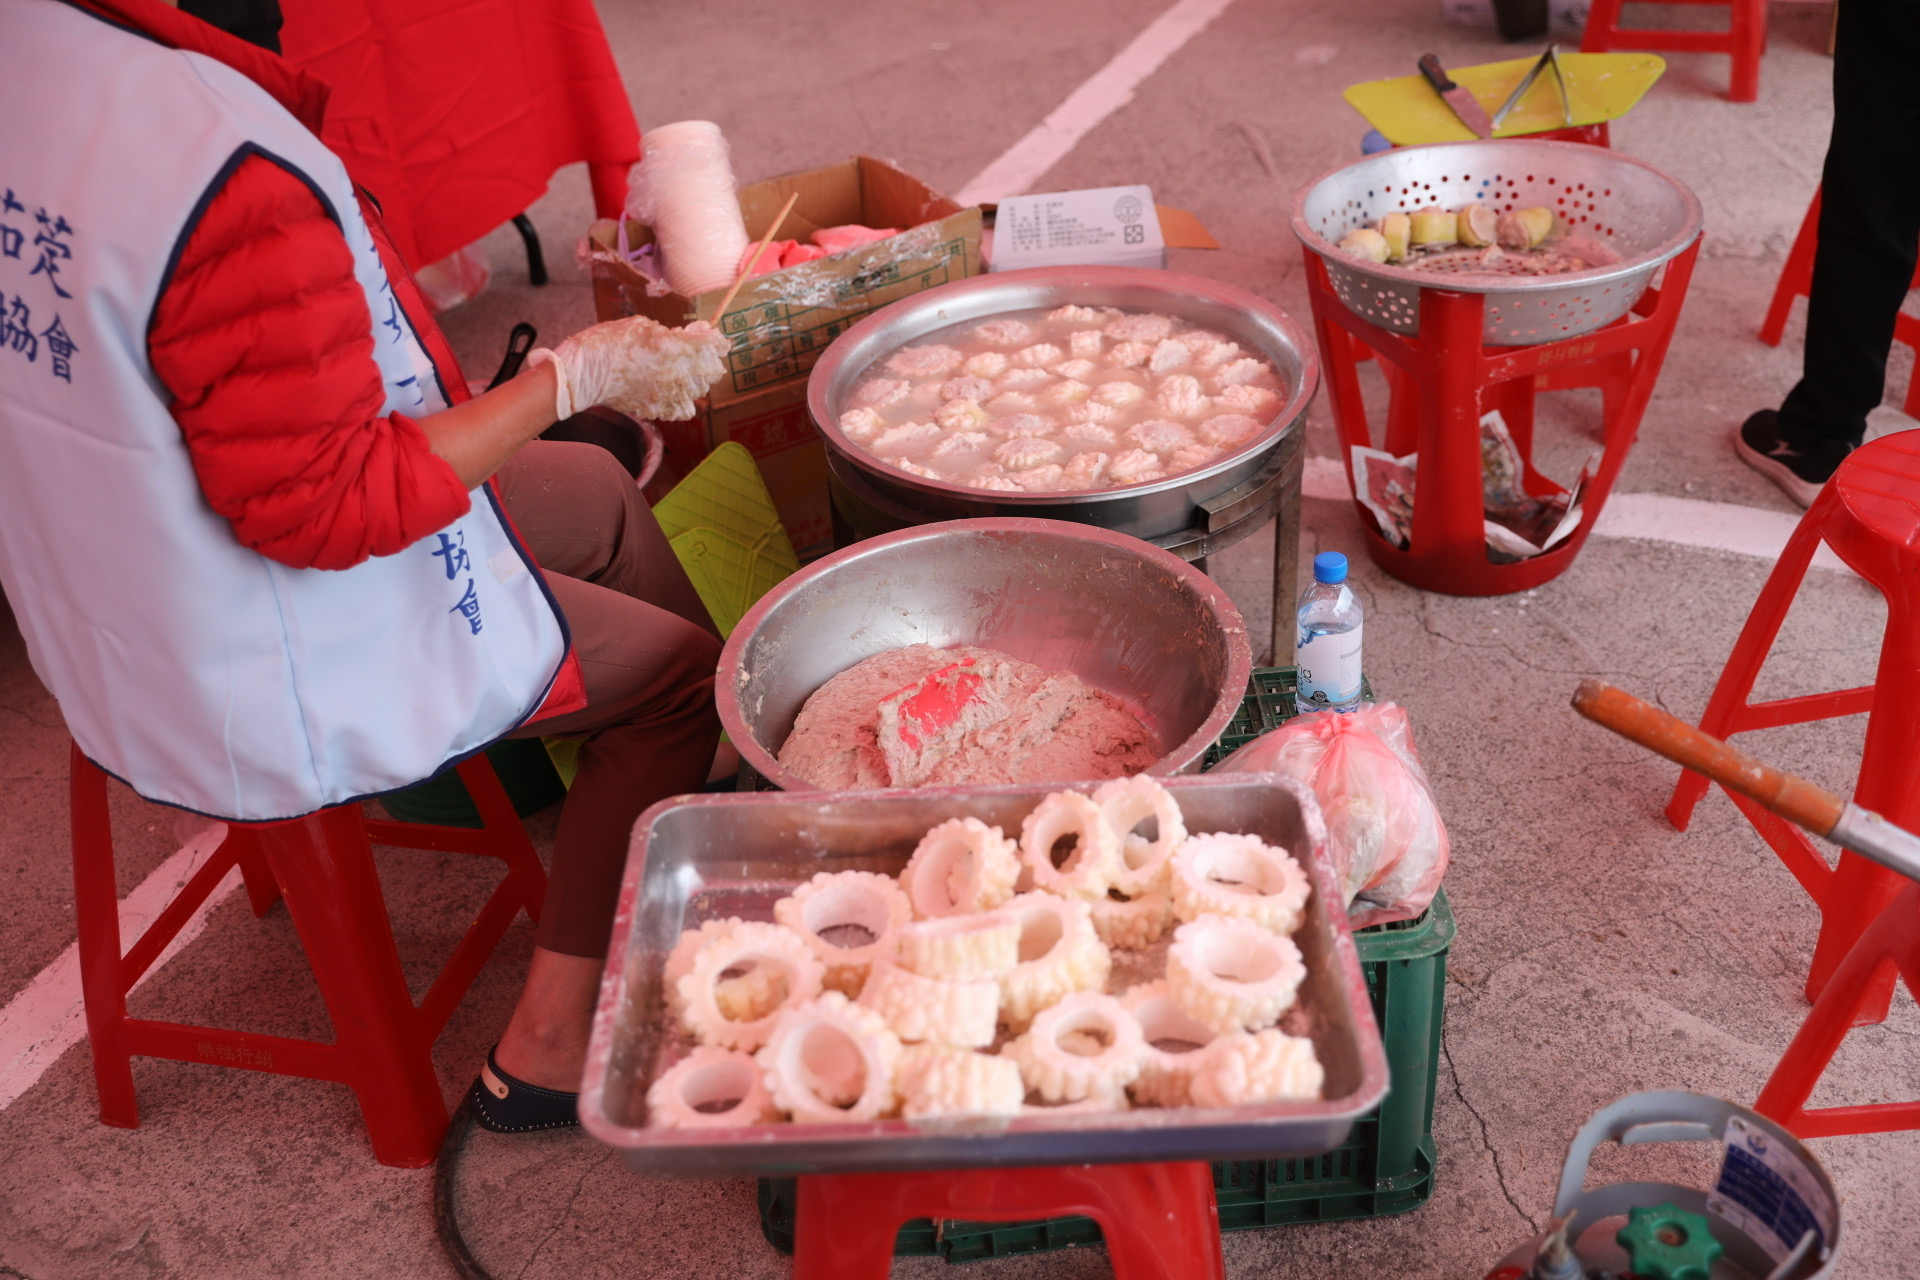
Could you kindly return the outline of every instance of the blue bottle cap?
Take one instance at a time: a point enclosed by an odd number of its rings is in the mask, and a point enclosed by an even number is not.
[[[1316,555],[1313,564],[1314,577],[1317,582],[1325,584],[1336,584],[1344,582],[1348,575],[1348,561],[1344,554],[1336,552],[1324,552]]]

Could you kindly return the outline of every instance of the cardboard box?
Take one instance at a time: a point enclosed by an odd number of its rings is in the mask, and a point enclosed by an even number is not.
[[[885,161],[859,155],[845,163],[746,185],[739,194],[743,220],[754,241],[763,236],[791,193],[799,196],[776,238],[806,240],[819,228],[849,224],[907,228],[901,234],[847,253],[747,280],[717,327],[732,339],[728,374],[701,402],[701,417],[682,423],[661,423],[666,449],[655,496],[666,491],[721,442],[737,440],[754,456],[795,550],[806,561],[832,549],[826,454],[806,408],[806,375],[832,340],[866,315],[894,300],[980,273],[981,215],[979,207],[964,208]],[[618,256],[619,225],[602,219],[588,231],[596,312],[601,321],[642,314],[673,327],[711,316],[725,291],[694,296],[649,292],[649,280]],[[631,220],[625,225],[629,250],[652,242],[652,229]]]
[[[803,562],[833,550],[825,449],[808,412],[806,378],[794,378],[722,405],[708,406],[700,417],[683,422],[659,423],[666,451],[660,469],[646,496],[656,502],[714,448],[730,439],[743,445],[754,458],[793,547]]]
[[[776,238],[806,240],[816,229],[845,224],[908,228],[901,234],[840,255],[749,279],[716,326],[732,339],[728,374],[709,394],[715,407],[736,401],[809,370],[833,339],[867,314],[895,300],[980,272],[981,210],[964,209],[886,161],[860,155],[842,164],[766,180],[740,188],[739,199],[748,234],[757,242],[791,193],[799,198]],[[714,291],[690,299],[676,293],[649,294],[647,279],[618,256],[618,225],[602,219],[588,233],[594,252],[591,264],[597,314],[602,321],[643,314],[673,327],[712,316],[725,291]],[[651,228],[629,220],[626,239],[629,250],[653,242]]]

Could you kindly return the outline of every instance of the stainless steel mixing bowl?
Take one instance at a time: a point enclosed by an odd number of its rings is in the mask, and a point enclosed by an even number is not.
[[[1178,557],[1123,534],[1065,522],[1012,518],[937,523],[870,539],[808,565],[764,596],[733,630],[721,656],[715,699],[728,736],[751,768],[781,790],[814,790],[774,759],[805,700],[831,677],[872,655],[914,644],[984,646],[1054,670],[1067,670],[1125,702],[1155,735],[1161,759],[1150,771],[1159,776],[1191,771],[1231,719],[1245,691],[1252,663],[1242,616],[1224,591]]]
[[[1485,294],[1483,336],[1489,346],[1533,345],[1591,332],[1628,313],[1660,266],[1686,249],[1702,233],[1701,203],[1686,186],[1645,161],[1600,147],[1561,141],[1518,138],[1397,148],[1342,166],[1299,188],[1290,219],[1296,236],[1325,261],[1334,291],[1355,314],[1395,333],[1417,334],[1421,288]],[[1600,241],[1619,255],[1619,262],[1579,272],[1535,277],[1440,275],[1357,259],[1336,248],[1340,237],[1385,215],[1435,205],[1449,209],[1482,202],[1501,212],[1534,206],[1549,206],[1570,233]]]
[[[836,340],[809,376],[809,410],[832,455],[846,460],[875,491],[927,521],[999,516],[1037,517],[1087,523],[1152,540],[1220,526],[1203,506],[1259,475],[1269,456],[1302,421],[1319,383],[1318,356],[1305,331],[1279,308],[1254,294],[1204,278],[1156,270],[1078,266],[1014,271],[971,278],[902,299],[869,316]],[[1198,471],[1118,490],[1031,494],[991,492],[911,476],[890,467],[849,440],[837,425],[854,389],[873,366],[906,344],[955,323],[1071,303],[1159,312],[1220,332],[1273,363],[1288,393],[1264,432]]]

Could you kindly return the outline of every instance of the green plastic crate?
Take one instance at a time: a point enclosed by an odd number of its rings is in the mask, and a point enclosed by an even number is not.
[[[1287,1224],[1384,1216],[1418,1208],[1432,1196],[1435,1153],[1431,1134],[1443,1018],[1446,959],[1456,930],[1453,916],[1443,888],[1420,919],[1356,931],[1358,955],[1386,1049],[1392,1087],[1380,1108],[1357,1121],[1342,1146],[1316,1157],[1215,1163],[1213,1167],[1221,1230],[1240,1230]],[[902,1226],[894,1249],[898,1256],[935,1255],[959,1262],[1096,1243],[1102,1238],[1095,1222],[1077,1217],[1018,1223],[913,1220]],[[759,1194],[762,1231],[769,1242],[785,1253],[793,1249],[795,1189],[792,1179],[762,1179]]]
[[[1247,692],[1234,716],[1220,736],[1203,756],[1203,771],[1211,769],[1242,746],[1298,714],[1296,699],[1297,667],[1253,668]],[[1371,701],[1375,696],[1370,682],[1363,674],[1362,696]]]
[[[1380,1108],[1357,1121],[1342,1146],[1317,1157],[1214,1163],[1214,1178],[1221,1230],[1241,1230],[1295,1223],[1385,1216],[1418,1208],[1432,1196],[1435,1152],[1431,1134],[1443,1018],[1446,963],[1456,924],[1443,888],[1438,891],[1429,910],[1418,919],[1356,931],[1356,947],[1386,1051],[1392,1086]],[[910,1220],[896,1237],[895,1256],[942,1256],[955,1263],[1101,1242],[1101,1234],[1092,1219],[1073,1217],[1022,1223]],[[1239,747],[1296,715],[1294,667],[1255,668],[1239,710],[1202,760],[1209,770]],[[777,1250],[793,1252],[795,1189],[792,1179],[761,1179],[759,1201],[763,1234]],[[1371,700],[1374,690],[1363,676],[1363,693]]]

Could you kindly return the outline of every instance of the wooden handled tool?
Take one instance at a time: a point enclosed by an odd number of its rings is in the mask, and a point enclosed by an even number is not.
[[[791,194],[742,268],[731,286],[716,307],[709,322],[717,326],[742,286],[757,268],[768,247],[778,232],[797,201],[798,191]]]
[[[1571,703],[1580,714],[1679,764],[1696,771],[1810,831],[1916,880],[1920,880],[1920,838],[1794,775],[1775,769],[1628,693],[1597,679],[1582,680]]]

